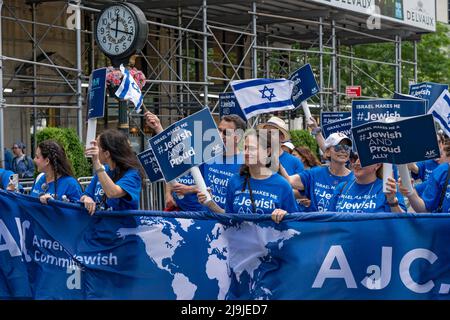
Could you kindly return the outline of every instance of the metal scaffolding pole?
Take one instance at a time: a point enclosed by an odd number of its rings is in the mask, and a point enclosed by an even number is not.
[[[414,58],[414,82],[417,83],[418,81],[418,54],[417,45],[417,41],[415,41],[413,42]]]
[[[401,47],[402,43],[400,35],[395,37],[396,41],[395,43],[396,53],[396,86],[395,91],[399,93],[403,92],[402,91],[402,69],[401,71],[402,65],[402,54]]]
[[[183,74],[183,34],[182,30],[178,30],[178,52],[177,63],[178,69],[177,71],[179,74],[182,81],[184,79]],[[180,106],[183,106],[184,101],[183,88],[183,84],[179,84],[178,87],[178,92],[179,98],[178,100],[180,104]],[[178,27],[182,28],[182,11],[181,7],[178,7]],[[185,109],[181,111],[185,112]]]
[[[5,101],[3,95],[3,59],[2,54],[3,56],[2,45],[3,40],[2,33],[2,18],[3,0],[0,0],[0,167],[4,168],[4,150],[5,146],[4,139],[4,105]]]
[[[319,72],[320,92],[320,106],[321,110],[323,110],[324,104],[323,89],[324,91],[323,70],[324,72],[323,59],[323,30],[323,19],[321,16],[319,19],[320,24],[319,25]]]
[[[81,4],[81,0],[77,0],[77,7],[75,7],[76,19],[76,35],[77,67],[78,70],[77,75],[77,103],[78,107],[77,114],[77,131],[80,141],[83,141],[83,119],[82,110],[83,106],[82,91],[82,86],[81,88],[82,80],[81,81],[82,73],[82,63],[81,58],[82,60],[81,43],[81,10],[79,6]]]
[[[332,52],[333,50],[332,59],[332,71],[331,69],[332,75],[332,109],[333,111],[337,111],[337,62],[337,50],[335,20],[332,20],[331,24],[332,32]]]
[[[33,109],[33,134],[34,134],[32,147],[31,154],[34,155],[37,148],[37,141],[36,137],[37,129],[37,118],[38,112],[36,106]],[[33,105],[37,105],[37,101],[36,97],[37,91],[37,65],[33,63],[33,89],[32,87],[33,93]],[[32,43],[33,62],[37,62],[36,41],[36,26],[33,22],[32,27],[33,40],[35,39]],[[36,3],[32,3],[32,19],[34,23],[36,20]]]
[[[252,47],[253,45],[252,52],[252,76],[253,78],[257,78],[257,47],[256,49],[257,43],[257,18],[256,11],[257,5],[256,7],[256,2],[252,2],[252,10],[254,14],[252,16],[252,24],[253,40]]]
[[[207,15],[207,0],[203,0],[203,34],[204,32],[203,39],[203,80],[205,83],[208,82],[208,42],[207,44],[208,39],[208,35],[207,30],[208,32]],[[204,106],[208,106],[208,85],[204,85]]]

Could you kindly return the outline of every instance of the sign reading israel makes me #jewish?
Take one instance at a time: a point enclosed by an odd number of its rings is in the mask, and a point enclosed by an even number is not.
[[[149,149],[142,152],[137,155],[137,156],[143,167],[151,183],[164,179],[155,156],[152,149],[150,147]]]
[[[296,108],[300,106],[301,102],[306,100],[315,95],[320,91],[319,87],[316,81],[310,64],[306,64],[297,70],[289,76],[289,80],[294,81],[294,87],[292,93],[292,98],[293,104]]]
[[[353,136],[361,163],[363,167],[378,163],[404,164],[438,158],[440,154],[433,117],[429,114],[400,120],[393,123],[377,122],[373,122],[352,128]]]
[[[448,89],[448,85],[429,82],[420,83],[416,84],[410,86],[409,90],[409,94],[416,97],[424,99],[428,101],[427,110],[431,109],[434,104],[444,90]]]
[[[351,128],[351,117],[348,117],[348,118],[329,123],[325,125],[322,125],[322,132],[325,139],[333,133],[338,132],[340,132],[346,135],[351,139],[351,133],[352,135]]]
[[[99,118],[104,116],[105,97],[106,83],[106,68],[101,68],[93,71],[90,78],[88,94],[88,119]]]
[[[323,110],[320,114],[320,124],[321,126],[338,121],[344,119],[351,117],[351,112],[323,112]]]
[[[233,115],[231,114],[237,115],[241,118],[242,118],[246,123],[247,121],[246,117],[241,108],[238,102],[234,93],[222,93],[220,94],[219,95],[219,108],[220,120],[223,116],[228,115]]]
[[[208,107],[203,109],[173,124],[163,131],[149,140],[149,144],[154,152],[157,161],[166,182],[171,181],[183,175],[192,168],[212,159],[223,152],[224,146],[219,132]]]
[[[418,100],[406,100],[384,99],[377,100],[352,100],[352,128],[369,122],[384,120],[389,117],[393,117],[397,118],[404,117],[409,117],[423,115],[426,113],[426,102]]]

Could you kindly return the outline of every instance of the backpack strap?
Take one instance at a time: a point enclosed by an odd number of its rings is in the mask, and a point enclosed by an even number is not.
[[[450,177],[450,165],[449,163],[446,179],[441,192],[439,204],[437,209],[436,212],[440,213],[442,212],[442,208],[444,199],[448,185],[448,184]]]

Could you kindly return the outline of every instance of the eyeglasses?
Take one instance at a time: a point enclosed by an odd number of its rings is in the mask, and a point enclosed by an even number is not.
[[[351,148],[349,145],[335,145],[337,146],[333,146],[334,151],[337,152],[343,151],[346,152],[350,152]]]

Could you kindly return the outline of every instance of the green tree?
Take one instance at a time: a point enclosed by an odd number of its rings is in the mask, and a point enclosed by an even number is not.
[[[312,137],[308,130],[291,130],[290,132],[291,136],[291,140],[295,147],[296,146],[303,146],[307,147],[320,158],[318,145],[316,141],[313,136]]]
[[[43,129],[37,132],[37,143],[50,139],[56,140],[60,145],[64,147],[67,156],[72,165],[75,177],[88,176],[92,175],[92,170],[89,163],[84,155],[84,147],[81,143],[74,129],[64,128],[58,128],[51,127]]]

